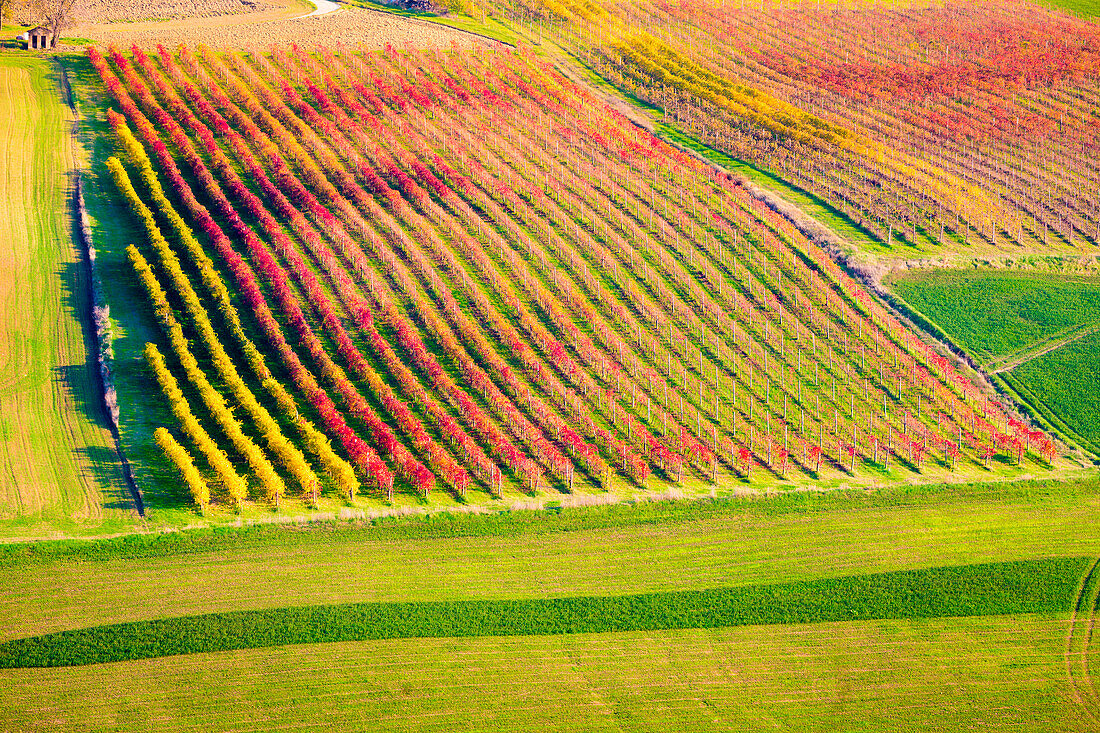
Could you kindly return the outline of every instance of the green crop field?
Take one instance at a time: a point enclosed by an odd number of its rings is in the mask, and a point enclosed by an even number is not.
[[[101,624],[222,611],[369,601],[531,602],[540,599],[807,583],[844,604],[827,578],[853,589],[849,576],[984,562],[1028,561],[1007,572],[1029,585],[1040,567],[1062,569],[1040,593],[1042,612],[992,615],[668,630],[466,638],[403,639],[292,645],[70,667],[0,670],[0,708],[5,729],[38,730],[45,720],[72,730],[133,730],[155,724],[177,730],[277,728],[293,724],[332,730],[601,730],[698,730],[744,726],[858,730],[955,729],[964,722],[992,730],[1081,730],[1083,718],[1066,678],[1067,648],[1077,575],[1099,554],[1095,518],[1100,496],[1095,483],[916,490],[907,494],[834,494],[706,504],[660,504],[436,520],[389,520],[377,526],[276,527],[10,548],[3,554],[3,640]],[[946,583],[944,612],[974,601],[974,586]],[[909,604],[931,595],[879,594],[882,602]]]
[[[0,518],[0,531],[7,536],[46,536],[60,529],[68,532],[115,531],[130,526],[130,504],[98,399],[95,366],[89,362],[89,342],[81,320],[87,311],[86,273],[77,252],[70,209],[72,183],[66,172],[72,165],[73,150],[70,141],[71,114],[62,102],[58,67],[46,60],[0,53],[0,232]]]
[[[1039,560],[931,568],[787,583],[770,583],[701,590],[607,596],[341,604],[215,613],[110,624],[19,639],[0,644],[0,668],[80,666],[160,657],[264,647],[395,638],[439,638],[473,636],[528,636],[870,620],[1068,612],[1080,606],[1081,578],[1089,576],[1097,561],[1092,558],[1056,558]]]
[[[1100,278],[1075,275],[1029,272],[954,271],[926,271],[892,276],[890,286],[908,305],[937,326],[1064,436],[1095,452],[1100,446],[1096,375],[1100,362],[1097,333],[1100,328]]]
[[[893,276],[888,283],[902,299],[945,331],[961,346],[980,361],[1007,354],[1073,327],[1100,320],[1100,279],[1073,275],[1016,271],[986,271],[978,270],[946,271],[911,271]]]
[[[1066,683],[1065,615],[1037,615],[834,623],[554,636],[395,640],[310,645],[183,656],[86,667],[0,670],[0,709],[12,711],[10,723],[16,730],[203,730],[478,731],[528,730],[616,731],[815,730],[874,731],[897,730],[1084,731],[1094,724],[1075,703]]]
[[[1023,363],[1007,374],[1011,384],[1020,386],[1040,404],[1063,421],[1067,427],[1092,446],[1093,451],[1100,451],[1100,335],[1094,333]]]

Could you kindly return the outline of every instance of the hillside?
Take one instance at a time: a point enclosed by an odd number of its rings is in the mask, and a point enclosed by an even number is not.
[[[161,51],[152,57],[134,49],[134,57],[89,52],[121,115],[109,116],[125,162],[108,161],[121,196],[145,225],[146,239],[127,255],[164,331],[146,358],[168,398],[154,408],[192,451],[207,452],[225,434],[233,463],[216,469],[214,505],[299,496],[316,505],[320,494],[452,493],[607,491],[622,482],[641,488],[688,482],[829,481],[868,472],[896,480],[907,474],[983,471],[1024,460],[1046,466],[1055,454],[1045,437],[1018,424],[873,299],[794,228],[736,183],[640,132],[534,56],[513,51],[318,55],[276,49],[272,56]],[[247,497],[234,488],[236,474],[255,487]],[[244,407],[234,415],[225,411],[226,399]]]
[[[525,2],[521,19],[538,27],[550,14],[554,40],[622,90],[661,108],[669,122],[719,149],[762,168],[829,202],[839,214],[879,241],[861,255],[916,259],[944,254],[962,260],[978,257],[1020,257],[1036,254],[1095,258],[1098,238],[1096,171],[1097,132],[1092,112],[1098,64],[1096,24],[1053,9],[1027,3],[991,3],[825,6],[662,4],[643,1],[606,3],[599,13],[586,12],[571,3],[559,13],[551,2]]]
[[[0,49],[0,661],[0,731],[960,731],[1100,731],[1095,623],[1100,595],[1100,367],[1100,166],[1100,32],[1086,2],[859,3],[536,0],[313,4],[303,0],[86,0],[97,16],[55,51]]]

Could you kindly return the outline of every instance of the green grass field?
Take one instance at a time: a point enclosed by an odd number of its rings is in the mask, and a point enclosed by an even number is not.
[[[1100,452],[1100,335],[1094,333],[1022,364],[1010,372],[1012,380],[1030,392],[1042,406],[1063,420],[1070,429],[1091,445],[1094,451]]]
[[[76,247],[71,214],[73,147],[70,143],[71,113],[62,103],[58,67],[47,60],[0,52],[0,221],[0,527],[3,536],[49,536],[58,531],[72,533],[117,531],[132,526],[131,506],[97,394],[95,368],[89,361],[90,339],[81,319],[87,311],[87,276]]]
[[[1100,3],[1095,0],[1052,0],[1052,4],[1057,7],[1070,11],[1082,17],[1094,17],[1100,14]]]
[[[496,731],[707,731],[730,730],[862,731],[1087,731],[1095,725],[1074,703],[1065,681],[1066,618],[1058,614],[905,621],[880,621],[554,636],[397,640],[311,645],[194,655],[86,667],[0,670],[0,705],[12,730],[171,730]]]
[[[1100,279],[1073,275],[1017,271],[938,270],[910,272],[893,276],[888,284],[904,301],[941,327],[961,346],[981,361],[1022,348],[1068,328],[1100,320]]]
[[[1078,557],[1100,555],[1096,521],[1100,488],[1091,483],[943,489],[902,494],[827,496],[688,505],[680,514],[649,514],[644,506],[635,519],[630,509],[576,509],[524,526],[507,514],[497,518],[453,517],[441,525],[420,521],[371,527],[264,527],[252,534],[199,534],[213,549],[204,551],[202,538],[183,546],[182,554],[153,540],[129,554],[124,543],[99,558],[87,553],[44,555],[13,553],[0,565],[0,585],[8,590],[0,607],[0,641],[96,625],[193,614],[338,603],[566,597],[678,591],[832,578],[868,573],[1049,557]]]
[[[1098,561],[1094,558],[1049,558],[1037,560],[930,568],[783,583],[765,583],[724,588],[639,594],[544,598],[340,604],[215,613],[147,620],[69,630],[0,643],[1,668],[79,666],[161,657],[265,647],[400,638],[439,638],[477,636],[531,636],[873,620],[1071,612],[1078,606],[1080,581]]]
[[[110,730],[169,729],[273,730],[291,726],[322,730],[714,730],[776,728],[794,730],[1089,730],[1067,678],[1069,615],[1054,609],[1045,613],[532,636],[385,640],[280,646],[73,667],[0,670],[0,729]],[[91,546],[72,543],[9,551],[2,558],[2,640],[98,624],[214,611],[376,600],[529,599],[745,586],[969,563],[1100,555],[1096,520],[1100,486],[1083,483],[919,490],[904,494],[779,497],[739,503],[646,505],[633,512],[615,507],[493,517],[452,517],[441,523],[409,519],[367,527],[261,527],[235,536],[223,530],[154,540],[116,540]]]
[[[1094,452],[1100,451],[1100,401],[1096,376],[1100,362],[1100,341],[1095,334],[1100,330],[1100,279],[1080,275],[1011,271],[923,271],[892,276],[889,285],[911,307],[933,323],[999,379],[1039,416],[1065,437]]]

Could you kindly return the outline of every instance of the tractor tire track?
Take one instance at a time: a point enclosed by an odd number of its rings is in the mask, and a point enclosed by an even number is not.
[[[1083,577],[1078,589],[1073,610],[1070,617],[1064,654],[1067,676],[1073,697],[1087,717],[1095,725],[1100,727],[1100,699],[1089,668],[1088,653],[1095,627],[1097,605],[1100,594],[1100,559],[1096,559]]]
[[[1094,322],[1071,327],[1068,331],[1064,331],[1054,334],[1015,352],[993,359],[983,365],[986,370],[993,374],[999,374],[1013,369],[1027,362],[1063,347],[1095,332],[1100,329],[1100,322]]]

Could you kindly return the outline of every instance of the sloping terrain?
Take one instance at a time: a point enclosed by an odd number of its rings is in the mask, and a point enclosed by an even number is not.
[[[165,337],[146,357],[192,448],[218,463],[211,445],[230,447],[234,468],[214,466],[214,503],[242,503],[234,472],[256,487],[249,497],[275,503],[295,494],[315,504],[326,486],[352,497],[359,489],[345,469],[354,466],[364,491],[392,498],[395,487],[426,497],[437,488],[463,499],[471,489],[498,496],[508,483],[527,493],[688,481],[819,480],[871,471],[885,475],[989,468],[991,461],[1018,463],[1027,452],[1046,466],[1055,453],[1042,434],[1027,435],[946,361],[911,333],[788,223],[731,181],[633,128],[568,80],[527,54],[510,51],[350,54],[276,49],[272,56],[160,50],[157,55],[89,52],[121,114],[109,113],[123,156],[108,162],[121,196],[144,224],[147,241],[127,254]]]

